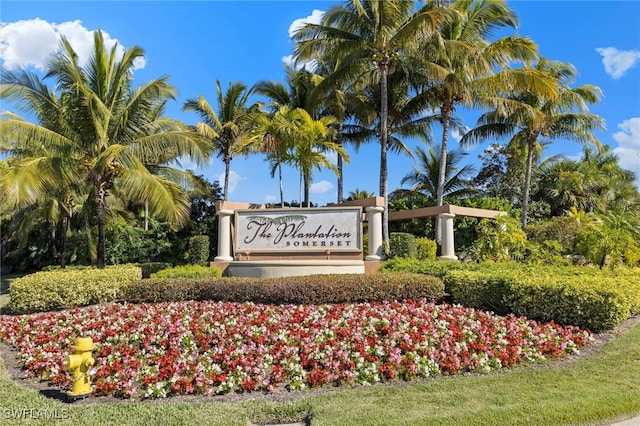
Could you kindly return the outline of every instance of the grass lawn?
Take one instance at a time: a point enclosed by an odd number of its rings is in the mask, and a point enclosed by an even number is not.
[[[26,421],[11,421],[13,410],[34,410],[27,413],[30,417],[57,415],[56,424],[115,425],[176,425],[197,423],[211,425],[247,425],[248,420],[254,423],[297,420],[310,413],[312,425],[413,425],[417,424],[468,425],[541,425],[604,424],[609,420],[620,419],[640,413],[640,324],[613,340],[600,351],[574,363],[538,368],[519,368],[489,375],[442,378],[416,384],[380,385],[364,388],[328,392],[317,396],[308,396],[293,402],[281,403],[252,400],[249,395],[240,402],[190,402],[166,400],[147,402],[122,402],[103,404],[87,402],[71,405],[47,398],[36,391],[19,386],[9,379],[3,366],[0,372],[0,414],[3,424],[20,424]],[[30,420],[28,424],[50,424],[52,420]]]

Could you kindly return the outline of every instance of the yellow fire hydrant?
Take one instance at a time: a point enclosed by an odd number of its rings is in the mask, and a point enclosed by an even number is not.
[[[75,398],[79,398],[87,396],[93,392],[90,382],[89,369],[93,366],[95,361],[91,354],[94,348],[93,343],[91,338],[78,338],[74,349],[74,353],[67,356],[64,361],[64,367],[72,372],[73,382],[71,391],[66,392],[68,397]]]

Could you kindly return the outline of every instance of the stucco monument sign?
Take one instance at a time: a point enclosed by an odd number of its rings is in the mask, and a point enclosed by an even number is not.
[[[239,210],[235,212],[235,227],[234,250],[237,259],[241,259],[243,253],[249,254],[289,252],[302,253],[362,253],[362,208],[348,208],[298,209],[272,209],[260,211],[252,210]]]
[[[380,260],[381,250],[381,238],[371,237],[372,229],[375,236],[380,233],[382,207],[353,205],[316,208],[268,208],[262,205],[223,201],[216,204],[218,219],[218,254],[213,261],[230,276],[269,277],[320,274],[338,274],[365,273],[365,261]],[[363,245],[363,220],[369,222],[369,253],[365,256]],[[363,214],[364,209],[366,213],[366,219]]]

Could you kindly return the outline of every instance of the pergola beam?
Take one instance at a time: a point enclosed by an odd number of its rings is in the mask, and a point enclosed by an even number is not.
[[[507,215],[508,213],[501,211],[464,207],[449,205],[442,206],[437,206],[394,212],[389,212],[389,221],[393,221],[402,220],[432,216],[436,216],[444,213],[451,214],[458,216],[464,216],[482,218],[494,218]]]

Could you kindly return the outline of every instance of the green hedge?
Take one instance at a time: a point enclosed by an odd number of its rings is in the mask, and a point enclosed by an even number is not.
[[[151,274],[151,278],[216,278],[222,276],[222,270],[218,268],[198,265],[184,265],[161,270],[158,272]]]
[[[11,284],[9,289],[10,295],[9,309],[14,313],[21,314],[50,311],[82,306],[111,301],[116,299],[120,287],[129,282],[141,279],[141,268],[134,265],[120,265],[118,266],[109,266],[104,269],[80,269],[74,268],[43,271],[15,279]]]
[[[420,260],[435,260],[437,251],[437,241],[424,237],[415,239],[416,249],[416,258]]]
[[[416,238],[412,234],[399,232],[395,232],[390,234],[389,241],[389,257],[393,258],[396,257],[402,257],[415,258],[417,254],[416,242]]]
[[[443,260],[429,260],[425,261],[413,258],[393,258],[384,262],[381,269],[382,272],[406,272],[430,275],[441,278],[445,276],[448,271],[462,269],[462,270],[473,269],[480,267],[475,264],[465,264],[461,262],[455,262]]]
[[[452,270],[443,275],[447,290],[455,301],[469,307],[491,310],[499,314],[511,313],[543,321],[552,321],[565,325],[574,325],[597,332],[611,329],[619,323],[633,315],[640,313],[640,286],[638,270],[601,271],[591,268],[525,267],[511,264],[509,268],[489,267],[482,270],[470,271]]]
[[[419,274],[401,273],[387,273],[383,274],[360,275],[350,274],[320,275],[261,279],[236,277],[213,279],[162,279],[156,278],[132,282],[123,287],[120,292],[121,300],[135,303],[149,302],[193,300],[205,300],[275,304],[313,304],[363,302],[427,298],[431,300],[441,300],[444,296],[444,284],[440,279]]]
[[[466,264],[461,262],[421,261],[414,259],[397,258],[388,260],[382,266],[382,272],[401,271],[430,275],[444,279],[446,293],[451,295],[454,301],[465,306],[487,310],[503,315],[512,313],[543,321],[554,321],[559,324],[579,326],[597,332],[613,328],[620,322],[640,312],[640,268],[597,269],[592,267],[568,266],[537,266],[514,263],[498,263]]]
[[[193,265],[200,265],[204,266],[208,264],[209,250],[210,241],[208,236],[204,235],[200,235],[198,236],[194,236],[189,239],[189,263]]]

